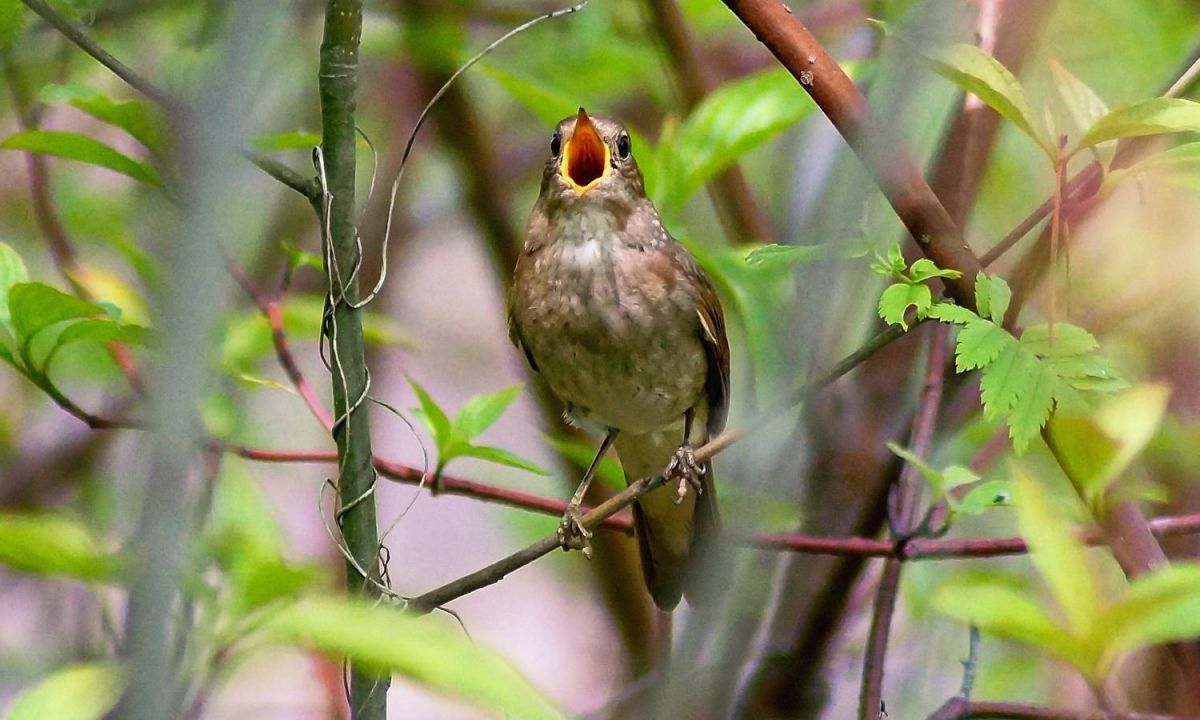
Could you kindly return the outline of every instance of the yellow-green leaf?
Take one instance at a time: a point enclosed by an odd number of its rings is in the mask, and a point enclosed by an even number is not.
[[[1076,151],[1111,140],[1120,138],[1192,131],[1200,131],[1200,103],[1189,100],[1174,98],[1155,98],[1117,107],[1094,123],[1083,136],[1077,146]]]
[[[134,159],[99,141],[87,136],[66,131],[26,130],[10,136],[0,144],[0,149],[18,150],[41,153],[106,168],[153,186],[161,186],[161,180],[157,172],[152,166]]]
[[[23,692],[15,699],[5,716],[5,720],[99,720],[107,715],[116,705],[124,686],[124,673],[118,665],[107,663],[92,663],[67,666],[58,670]]]

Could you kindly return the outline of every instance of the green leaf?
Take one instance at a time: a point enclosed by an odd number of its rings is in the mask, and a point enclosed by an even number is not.
[[[72,132],[40,130],[25,130],[10,136],[0,143],[0,149],[18,150],[41,153],[106,168],[153,186],[161,186],[161,180],[156,170],[151,166],[136,160],[93,138]]]
[[[963,496],[961,500],[950,502],[951,508],[954,512],[965,515],[977,515],[983,513],[987,508],[1008,506],[1011,502],[1012,494],[1011,483],[1003,480],[993,480],[981,484],[973,488]]]
[[[984,633],[1033,645],[1076,665],[1086,660],[1076,647],[1075,638],[1058,626],[1029,593],[999,578],[966,576],[949,578],[938,585],[933,596],[933,605],[939,612],[976,626]]]
[[[20,0],[0,0],[0,48],[4,48],[10,45],[20,36],[24,23],[24,7]]]
[[[1075,151],[1118,138],[1194,131],[1200,131],[1200,103],[1176,98],[1156,98],[1136,102],[1116,108],[1091,125],[1078,144]]]
[[[919,318],[929,309],[932,303],[932,294],[930,288],[923,284],[895,283],[885,289],[880,298],[878,309],[879,316],[890,325],[899,324],[907,331],[908,327],[905,317],[906,312],[909,307],[915,307]]]
[[[1031,560],[1062,610],[1072,631],[1080,635],[1089,631],[1099,611],[1097,596],[1091,570],[1085,560],[1084,549],[1060,513],[1053,510],[1041,485],[1029,478],[1018,464],[1013,469],[1019,531],[1029,544]]]
[[[268,153],[292,150],[309,150],[321,145],[321,134],[312,132],[294,131],[260,135],[254,138],[251,143],[254,149],[264,153]]]
[[[10,720],[100,720],[113,710],[121,696],[125,684],[124,673],[120,667],[111,663],[90,663],[65,666],[56,671],[19,695],[13,702],[4,718]]]
[[[1038,368],[1037,358],[1017,343],[1012,343],[1003,350],[992,363],[987,366],[981,380],[981,394],[987,416],[993,418],[1009,413],[1029,387],[1031,378]]]
[[[1050,66],[1055,78],[1055,86],[1079,132],[1084,132],[1109,111],[1108,107],[1092,88],[1085,84],[1056,61],[1050,60]]]
[[[818,245],[790,245],[768,244],[754,248],[747,253],[745,258],[746,264],[752,267],[770,268],[783,267],[806,263],[823,256],[827,253],[826,246]]]
[[[102,581],[116,579],[120,568],[117,557],[105,551],[101,543],[81,524],[64,516],[49,514],[0,514],[0,563],[21,571],[49,575],[62,575],[88,581]]]
[[[466,444],[460,446],[455,444],[455,456],[470,456],[507,466],[525,470],[538,475],[549,476],[549,471],[534,463],[518,456],[509,451],[495,447]],[[444,459],[447,463],[449,458]]]
[[[932,495],[936,499],[943,497],[948,489],[942,473],[938,471],[926,462],[922,458],[896,443],[890,441],[885,444],[890,451],[918,470],[918,471],[930,486]]]
[[[956,370],[960,373],[989,365],[997,359],[1001,353],[1018,342],[1015,338],[1001,327],[989,321],[973,318],[974,321],[969,323],[959,331],[956,341]]]
[[[10,289],[8,299],[8,309],[18,342],[24,343],[46,327],[62,321],[105,314],[103,309],[96,304],[87,302],[45,284],[35,283],[18,283]]]
[[[439,466],[443,466],[451,458],[443,457],[452,439],[452,425],[447,415],[418,383],[409,377],[409,383],[417,397],[420,406],[417,415],[428,428],[436,443],[439,454]]]
[[[1183,143],[1162,152],[1154,153],[1140,160],[1127,168],[1112,169],[1105,175],[1103,192],[1107,194],[1118,184],[1129,178],[1145,173],[1162,173],[1170,177],[1181,175],[1195,177],[1200,171],[1200,142]]]
[[[1036,142],[1049,155],[1054,156],[1054,145],[1037,130],[1033,112],[1021,84],[1003,64],[976,46],[963,43],[944,48],[924,49],[909,42],[910,46],[927,58],[934,70],[964,90],[975,95]]]
[[[746,153],[787,129],[813,110],[814,105],[791,75],[782,69],[760,72],[735,81],[724,83],[697,106],[661,150],[663,168],[655,201],[661,213],[669,219],[710,181]]]
[[[12,327],[8,307],[8,297],[10,289],[17,284],[26,282],[28,278],[28,272],[19,254],[8,244],[0,242],[0,324],[12,331]]]
[[[337,598],[308,598],[282,610],[266,622],[266,631],[278,640],[315,648],[339,662],[348,657],[352,662],[396,673],[430,690],[467,701],[490,713],[527,720],[558,720],[568,717],[497,653],[473,642],[454,624],[436,616],[414,617],[385,606],[375,606],[362,601]]]
[[[480,72],[493,80],[546,126],[552,128],[565,117],[575,114],[578,109],[578,103],[573,99],[542,87],[530,81],[485,63],[481,62],[475,66]]]
[[[927,258],[920,258],[913,263],[909,270],[910,276],[913,282],[922,282],[928,279],[937,277],[944,278],[957,278],[962,276],[960,271],[949,269],[941,269],[931,260]]]
[[[951,303],[943,302],[935,302],[927,312],[927,317],[954,324],[960,324],[964,325],[980,319],[978,315],[966,308]]]
[[[466,441],[476,437],[493,425],[523,390],[523,384],[520,383],[496,392],[478,395],[468,400],[460,410],[453,423],[453,436],[459,440]]]
[[[1200,637],[1200,566],[1195,564],[1173,563],[1154,570],[1133,580],[1125,597],[1105,611],[1097,620],[1096,627],[1107,643],[1110,655],[1152,645]]]
[[[979,316],[990,319],[998,325],[1003,325],[1005,315],[1011,300],[1011,290],[1005,281],[998,276],[979,273],[976,280],[976,301]]]
[[[86,86],[75,84],[60,85],[53,84],[43,87],[37,98],[42,102],[49,104],[68,104],[100,120],[123,130],[157,155],[162,156],[166,148],[166,128],[164,118],[152,104],[138,100],[116,101]]]
[[[1088,354],[1098,349],[1099,345],[1094,336],[1085,329],[1066,323],[1055,323],[1053,333],[1053,342],[1051,342],[1049,326],[1045,324],[1030,326],[1023,331],[1020,341],[1023,346],[1040,356],[1047,357],[1068,357]]]

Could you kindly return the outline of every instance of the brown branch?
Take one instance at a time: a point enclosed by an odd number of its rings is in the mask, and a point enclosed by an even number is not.
[[[1145,713],[1130,713],[1091,711],[1073,711],[1025,704],[983,701],[970,702],[960,698],[953,698],[927,718],[931,720],[1009,719],[1014,720],[1184,720],[1173,716]]]
[[[724,0],[726,4],[801,84],[870,171],[899,218],[925,254],[940,267],[958,269],[963,276],[946,282],[950,295],[961,305],[974,309],[974,284],[980,265],[955,224],[922,176],[919,168],[897,140],[884,130],[886,126],[871,119],[865,96],[787,6],[775,0]]]
[[[702,67],[702,62],[684,16],[676,0],[646,0],[654,27],[665,47],[665,54],[672,68],[685,108],[691,112],[712,90],[712,83]],[[774,234],[768,218],[756,199],[739,165],[734,164],[708,184],[708,192],[726,236],[733,242],[772,242]]]
[[[881,707],[884,664],[889,643],[891,622],[897,601],[903,557],[892,557],[886,561],[878,588],[863,666],[859,711],[859,720],[875,720]],[[947,335],[947,327],[941,323],[931,328],[924,386],[909,440],[909,449],[918,456],[927,456],[932,442],[942,397]],[[917,467],[910,462],[904,468],[889,498],[890,523],[893,536],[902,540],[914,531],[923,482]]]

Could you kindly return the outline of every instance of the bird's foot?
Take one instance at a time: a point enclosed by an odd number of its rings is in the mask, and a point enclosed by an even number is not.
[[[668,481],[677,477],[679,481],[674,501],[676,505],[681,504],[687,495],[689,486],[695,490],[698,495],[703,492],[703,484],[702,479],[707,470],[704,464],[696,460],[693,449],[690,445],[685,443],[676,450],[664,473]]]
[[[557,533],[564,550],[581,550],[586,558],[591,559],[592,555],[592,549],[590,541],[593,533],[584,526],[582,520],[582,514],[578,505],[571,504],[566,510],[560,521]]]

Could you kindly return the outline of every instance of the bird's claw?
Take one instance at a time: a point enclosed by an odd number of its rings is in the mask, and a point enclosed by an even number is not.
[[[678,448],[669,463],[664,473],[668,480],[677,477],[679,481],[674,502],[677,505],[683,502],[687,495],[689,486],[695,490],[698,495],[703,493],[703,486],[702,479],[707,470],[704,464],[697,461],[692,447],[687,443]]]
[[[592,555],[592,549],[590,541],[593,533],[584,526],[582,520],[582,514],[578,506],[572,505],[567,508],[561,519],[557,531],[559,538],[564,550],[580,550],[586,558],[591,559]]]

